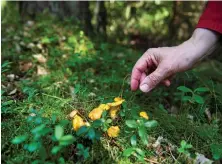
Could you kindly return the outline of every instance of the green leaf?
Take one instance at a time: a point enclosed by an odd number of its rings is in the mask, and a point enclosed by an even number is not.
[[[150,128],[156,127],[158,124],[159,123],[155,120],[150,120],[152,121],[148,121],[144,123],[145,127]]]
[[[60,125],[64,127],[70,123],[70,121],[68,120],[61,120],[59,123]]]
[[[76,131],[77,136],[79,136],[87,132],[88,131],[88,127],[84,126],[83,126],[79,128],[77,132]]]
[[[123,152],[123,156],[128,157],[133,153],[135,149],[133,148],[127,148],[129,149],[125,149]]]
[[[134,146],[136,146],[137,142],[137,138],[135,134],[132,136],[131,135],[130,142],[131,140],[131,145]]]
[[[93,120],[92,126],[96,128],[100,127],[102,125],[102,121],[99,119],[94,121]]]
[[[146,131],[145,126],[140,126],[138,130],[138,133],[144,145],[147,145],[148,143],[148,137]]]
[[[62,148],[61,146],[54,146],[51,151],[52,154],[54,155],[58,153]]]
[[[52,116],[52,123],[55,124],[57,117],[54,113]]]
[[[90,156],[89,153],[89,148],[88,147],[84,150],[83,155],[84,159],[86,159]]]
[[[107,118],[106,123],[108,123],[108,124],[112,122],[112,119],[108,119]]]
[[[81,144],[77,144],[77,149],[82,150],[84,150],[84,146]]]
[[[41,158],[41,160],[45,161],[45,160],[47,157],[47,153],[45,147],[41,146],[39,150],[39,154]]]
[[[29,152],[33,152],[37,150],[39,148],[40,144],[37,142],[33,142],[29,144],[28,143],[27,149]]]
[[[55,136],[58,141],[63,135],[64,133],[64,130],[62,126],[61,125],[57,125],[55,128]]]
[[[126,120],[126,122],[125,122],[128,127],[131,128],[137,128],[138,126],[137,122],[134,120]]]
[[[193,93],[192,92],[192,90],[184,86],[179,86],[177,89],[181,91],[186,93],[187,92]]]
[[[211,147],[211,151],[213,155],[213,158],[216,160],[218,160],[222,158],[222,144],[211,144],[210,149]]]
[[[180,143],[182,148],[184,148],[186,146],[187,142],[184,140],[182,140],[181,143]]]
[[[135,149],[138,154],[144,157],[145,156],[145,152],[142,150],[138,148]]]
[[[65,159],[62,157],[60,157],[58,161],[59,163],[60,164],[65,164]]]
[[[89,139],[93,140],[95,137],[95,130],[92,128],[90,128],[88,132],[88,135]]]
[[[208,92],[209,90],[209,89],[205,87],[201,87],[196,89],[195,88],[194,92]]]
[[[18,136],[13,139],[12,142],[14,144],[19,144],[23,142],[27,139],[27,136],[25,135],[21,135],[23,136]]]
[[[192,100],[192,97],[190,96],[183,96],[182,99],[182,101],[187,101]]]
[[[72,144],[75,140],[75,138],[71,135],[64,135],[66,136],[62,136],[59,141],[59,144],[65,146]]]
[[[200,96],[195,94],[193,97],[195,101],[199,104],[204,104],[204,99]]]
[[[39,133],[45,128],[45,124],[42,124],[33,129],[30,131],[34,134]]]

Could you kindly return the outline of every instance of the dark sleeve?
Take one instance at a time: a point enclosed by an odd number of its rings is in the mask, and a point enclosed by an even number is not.
[[[196,28],[204,28],[212,30],[217,32],[221,34],[222,34],[222,1],[209,1],[207,4],[206,8],[201,16],[197,25]]]

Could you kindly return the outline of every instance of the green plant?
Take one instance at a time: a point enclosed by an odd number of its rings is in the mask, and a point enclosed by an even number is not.
[[[76,139],[72,134],[66,134],[65,136],[64,131],[65,133],[64,127],[68,125],[69,121],[67,120],[61,120],[59,124],[55,126],[54,126],[56,119],[53,115],[51,119],[42,116],[42,112],[34,109],[30,109],[30,114],[27,118],[27,120],[29,127],[30,131],[23,135],[17,136],[12,140],[13,145],[14,144],[24,144],[23,148],[29,152],[31,153],[33,152],[37,152],[39,157],[40,157],[40,160],[36,160],[33,162],[37,163],[41,163],[45,162],[49,159],[52,159],[50,160],[56,162],[62,161],[64,160],[61,153],[65,151]],[[57,154],[59,153],[60,155]]]
[[[199,94],[205,92],[209,92],[209,89],[205,87],[201,87],[194,89],[196,90],[191,90],[191,89],[185,86],[181,86],[177,88],[179,90],[183,92],[184,94],[182,96],[182,101],[186,101],[185,102],[187,101],[193,103],[204,104],[205,101],[204,98]],[[189,95],[184,95],[187,94]]]
[[[124,157],[128,157],[132,155],[133,155],[140,161],[144,161],[145,153],[142,149],[134,147],[129,147],[131,148],[128,148],[123,151],[123,155]]]
[[[218,160],[222,158],[222,144],[211,144],[211,146],[210,146],[213,157],[215,160]]]
[[[193,147],[190,143],[189,145],[185,140],[182,140],[180,144],[180,147],[177,149],[179,153],[182,153],[188,156],[190,155],[190,154],[189,150]]]
[[[136,145],[136,141],[137,139],[136,135],[138,135],[142,141],[144,145],[147,145],[148,143],[148,139],[147,128],[148,130],[150,129],[157,126],[158,125],[157,121],[153,120],[149,121],[145,121],[145,119],[141,118],[137,119],[139,120],[126,120],[125,124],[131,129],[133,129],[133,135],[131,137],[131,143],[134,147]]]

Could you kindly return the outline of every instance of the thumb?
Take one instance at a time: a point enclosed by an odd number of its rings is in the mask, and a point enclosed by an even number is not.
[[[167,71],[161,68],[157,68],[155,71],[150,74],[141,82],[140,86],[140,90],[144,92],[148,92],[152,90],[154,88],[162,81],[167,78],[168,74]]]

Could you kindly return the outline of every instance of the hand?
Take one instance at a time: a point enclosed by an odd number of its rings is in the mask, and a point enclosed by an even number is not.
[[[149,92],[159,84],[162,83],[167,86],[170,86],[171,82],[170,80],[172,76],[179,72],[185,71],[193,67],[194,64],[204,57],[204,55],[212,49],[219,38],[218,34],[206,29],[195,29],[194,33],[190,39],[179,46],[173,47],[152,48],[147,50],[137,62],[134,67],[132,71],[131,82],[131,89],[134,91],[140,87],[140,90],[144,92]]]

